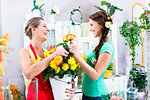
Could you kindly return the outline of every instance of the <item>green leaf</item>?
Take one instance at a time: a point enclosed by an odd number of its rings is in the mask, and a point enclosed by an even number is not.
[[[99,7],[95,6],[94,7],[100,10],[101,11],[107,12],[105,10]]]
[[[57,45],[55,46],[58,47],[62,45],[64,45],[64,43],[60,43]]]

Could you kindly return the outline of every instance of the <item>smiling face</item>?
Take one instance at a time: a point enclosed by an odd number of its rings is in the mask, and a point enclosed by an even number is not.
[[[34,36],[39,39],[43,42],[46,40],[47,40],[47,35],[49,31],[49,30],[45,22],[46,21],[41,20],[40,19],[39,24],[37,28],[33,28],[35,34],[32,36]]]
[[[101,31],[102,27],[102,26],[97,23],[98,22],[91,20],[93,19],[89,19],[90,29],[90,30],[93,34],[94,37],[100,37],[102,33]]]

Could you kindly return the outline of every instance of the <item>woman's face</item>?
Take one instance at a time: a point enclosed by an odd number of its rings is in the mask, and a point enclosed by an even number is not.
[[[100,37],[101,36],[101,32],[102,26],[97,23],[98,22],[91,20],[93,19],[89,19],[90,29],[90,30],[93,34],[94,37]]]
[[[36,36],[44,42],[46,39],[47,41],[47,35],[49,31],[49,30],[46,24],[43,20],[40,20],[40,22],[39,26],[35,29],[36,31]]]

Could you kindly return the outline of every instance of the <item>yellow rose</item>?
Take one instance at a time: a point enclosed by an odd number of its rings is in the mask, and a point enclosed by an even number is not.
[[[51,67],[51,68],[56,70],[57,69],[57,65],[55,64],[53,64],[49,66]]]
[[[41,59],[38,59],[34,62],[36,63],[41,61]]]
[[[44,50],[44,57],[46,57],[50,55],[50,52],[46,50],[45,52]]]
[[[59,66],[56,70],[56,71],[58,74],[61,70]]]
[[[63,38],[64,43],[65,42],[68,42],[67,36],[66,34]]]
[[[65,72],[69,67],[70,66],[66,63],[65,62],[62,66],[62,68]]]
[[[70,67],[70,69],[74,71],[77,67],[77,65],[76,64],[72,64]]]
[[[76,63],[75,58],[71,57],[70,58],[69,60],[68,58],[68,64],[70,64],[71,65]]]
[[[50,67],[56,70],[57,68],[57,66],[54,60],[53,59],[50,63]]]
[[[54,60],[57,65],[61,65],[63,60],[64,59],[60,56],[56,56],[54,59]]]

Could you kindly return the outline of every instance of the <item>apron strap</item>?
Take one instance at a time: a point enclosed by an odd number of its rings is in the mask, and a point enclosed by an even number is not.
[[[37,56],[35,51],[31,43],[29,46],[32,51],[34,55],[36,60],[37,60]]]

